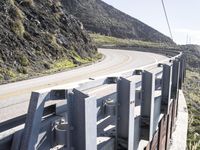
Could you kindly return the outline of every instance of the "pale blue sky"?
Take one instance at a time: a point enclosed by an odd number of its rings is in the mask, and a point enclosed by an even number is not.
[[[199,44],[200,46],[200,0],[164,0],[170,24],[172,31],[173,37],[175,42],[179,44],[186,44],[187,34],[188,36],[188,43],[190,40],[192,44]],[[169,36],[169,31],[166,22],[163,10],[161,0],[102,0],[104,1],[118,9],[134,17],[147,24],[161,32]]]

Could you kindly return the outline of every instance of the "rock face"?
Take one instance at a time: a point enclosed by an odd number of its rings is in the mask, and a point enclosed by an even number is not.
[[[160,42],[173,43],[173,41],[168,37],[162,34],[156,30],[143,23],[136,19],[116,9],[111,6],[100,0],[62,0],[63,3],[66,9],[74,15],[82,22],[83,22],[85,28],[89,31],[106,35],[110,35],[115,37],[124,38],[128,38],[142,40],[156,42]]]
[[[82,24],[65,10],[59,0],[1,0],[0,3],[0,80],[8,79],[18,73],[26,74],[31,72],[34,73],[40,72],[40,71],[45,69],[49,69],[51,65],[57,60],[64,59],[75,64],[79,63],[77,57],[81,59],[94,57],[97,53],[96,47],[92,43],[90,38],[86,32],[82,27]]]

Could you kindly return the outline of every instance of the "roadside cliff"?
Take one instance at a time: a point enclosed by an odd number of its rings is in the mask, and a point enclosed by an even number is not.
[[[39,74],[37,73],[56,71],[77,66],[83,63],[89,62],[97,57],[97,50],[86,31],[82,28],[82,23],[76,19],[64,9],[60,1],[58,0],[46,0],[42,1],[36,0],[1,0],[0,3],[0,83],[1,83],[7,80],[13,80],[25,76],[33,76]]]

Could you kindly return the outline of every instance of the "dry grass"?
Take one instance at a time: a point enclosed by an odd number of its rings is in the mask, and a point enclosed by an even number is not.
[[[90,34],[91,37],[98,47],[99,46],[116,46],[125,47],[123,46],[128,47],[137,47],[154,48],[165,48],[169,49],[172,48],[172,49],[176,48],[175,45],[171,45],[166,43],[159,43],[144,41],[137,40],[131,39],[124,39],[108,36],[97,34]]]
[[[30,6],[35,6],[34,3],[34,1],[32,0],[25,0],[24,2],[28,4]]]
[[[11,27],[12,31],[20,37],[23,37],[24,32],[25,34],[25,29],[23,24],[21,20],[18,19],[13,22],[12,23]]]
[[[13,7],[15,4],[14,5],[15,1],[16,0],[8,0],[8,3],[12,5]]]
[[[53,2],[56,7],[61,7],[62,5],[60,0],[54,0]]]
[[[62,46],[58,44],[57,40],[56,35],[53,34],[48,32],[43,33],[45,34],[49,41],[51,45],[55,48],[61,50],[59,49],[63,49],[63,47]]]
[[[24,18],[24,13],[16,6],[14,6],[13,13],[15,13],[17,19],[23,20]]]

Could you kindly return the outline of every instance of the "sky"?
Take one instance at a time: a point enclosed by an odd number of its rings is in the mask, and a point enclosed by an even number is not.
[[[200,46],[200,0],[164,0],[165,5],[169,20],[170,26],[172,31],[173,39],[177,44],[199,44]],[[161,0],[102,0],[107,3],[141,21],[149,25],[164,34],[170,37],[170,36],[163,9],[162,5]]]

